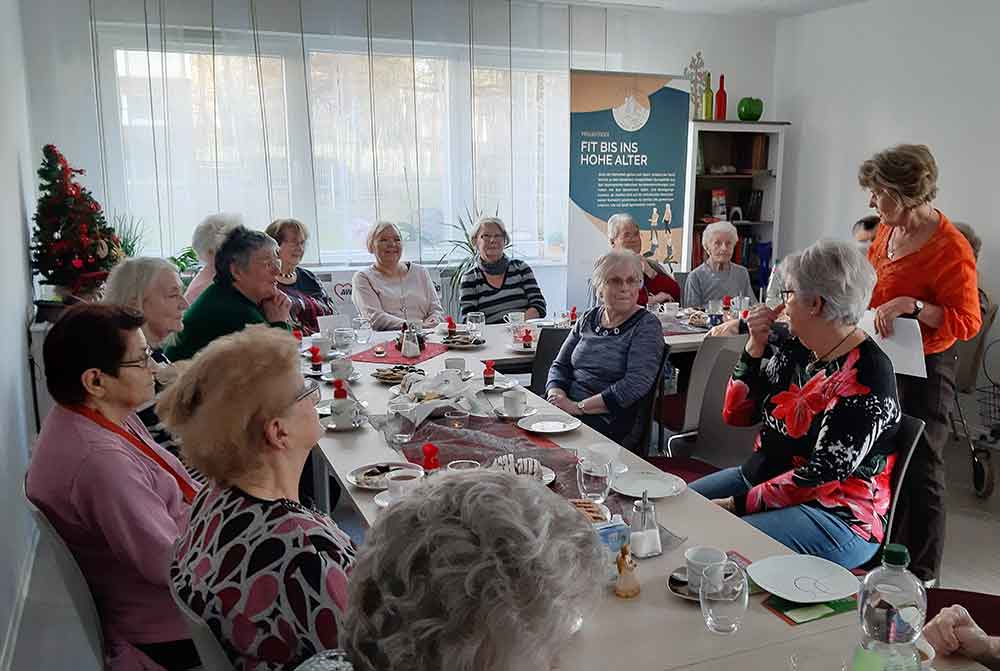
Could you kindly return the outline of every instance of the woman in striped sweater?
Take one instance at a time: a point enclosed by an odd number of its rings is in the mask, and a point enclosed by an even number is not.
[[[481,312],[485,314],[487,324],[501,324],[505,315],[513,311],[524,312],[526,319],[545,317],[546,303],[530,267],[522,261],[509,259],[503,251],[511,241],[502,220],[495,217],[485,217],[480,219],[470,239],[478,251],[475,265],[463,275],[460,292],[461,302],[461,313],[463,318],[472,312]]]

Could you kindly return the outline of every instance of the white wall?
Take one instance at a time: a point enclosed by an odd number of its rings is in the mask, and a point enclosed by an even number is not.
[[[27,324],[30,301],[30,282],[27,264],[28,222],[33,205],[33,168],[35,156],[29,141],[28,115],[20,16],[17,0],[0,0],[0,120],[0,202],[4,203],[4,215],[0,221],[5,244],[0,245],[0,285],[3,289],[3,311],[8,321],[5,336],[0,339],[0,424],[3,428],[3,438],[0,442],[0,533],[3,544],[0,560],[0,635],[4,637],[0,644],[0,669],[13,652],[14,639],[11,634],[15,613],[19,611],[18,591],[31,559],[30,552],[34,530],[22,500],[22,480],[27,464],[31,408],[27,362]]]
[[[900,142],[928,143],[934,153],[940,169],[938,207],[952,219],[969,222],[983,239],[981,282],[994,299],[1000,298],[1000,275],[987,265],[1000,254],[1000,227],[995,226],[1000,203],[995,177],[1000,149],[1000,131],[997,126],[1000,92],[994,81],[1000,54],[996,32],[1000,24],[1000,4],[994,0],[964,0],[959,3],[943,3],[936,0],[873,0],[869,2],[779,21],[774,69],[776,113],[791,122],[786,155],[781,234],[783,250],[800,248],[823,236],[846,238],[853,222],[868,213],[866,195],[856,183],[859,163],[881,149]]]

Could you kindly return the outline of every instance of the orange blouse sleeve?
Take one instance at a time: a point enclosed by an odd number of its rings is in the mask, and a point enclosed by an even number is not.
[[[982,320],[979,304],[977,271],[975,258],[969,246],[962,240],[956,240],[957,244],[949,246],[951,254],[943,255],[938,259],[937,273],[939,280],[937,287],[937,305],[945,311],[943,321],[935,334],[940,338],[969,340],[978,333],[982,325]]]

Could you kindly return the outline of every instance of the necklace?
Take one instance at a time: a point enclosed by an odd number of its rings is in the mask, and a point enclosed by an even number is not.
[[[279,278],[290,283],[294,283],[297,273],[297,269],[293,268],[290,272],[284,273],[279,273]]]
[[[819,365],[853,335],[857,332],[857,327],[855,327],[840,341],[832,348],[826,352],[823,356],[815,358],[815,360],[806,366],[806,372],[810,375],[818,369]]]

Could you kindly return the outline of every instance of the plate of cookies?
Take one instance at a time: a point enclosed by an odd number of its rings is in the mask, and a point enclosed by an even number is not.
[[[547,486],[553,483],[556,478],[555,472],[550,468],[540,463],[538,459],[531,457],[518,457],[512,453],[496,457],[488,468],[493,470],[513,473],[537,480]]]
[[[385,384],[396,385],[400,384],[405,376],[410,373],[417,373],[424,374],[423,370],[410,365],[401,364],[395,366],[379,368],[372,372],[371,376],[380,382]]]
[[[453,336],[446,336],[441,342],[450,349],[461,350],[480,348],[486,344],[486,340],[480,337],[476,337],[468,333],[457,333]]]
[[[593,524],[602,524],[609,521],[611,517],[610,509],[604,505],[588,499],[568,499],[569,503],[586,517]]]
[[[383,461],[365,465],[357,468],[347,474],[347,479],[350,484],[359,488],[376,491],[382,491],[387,490],[388,485],[385,477],[387,473],[399,470],[411,470],[423,472],[422,466],[408,462],[396,461]]]

